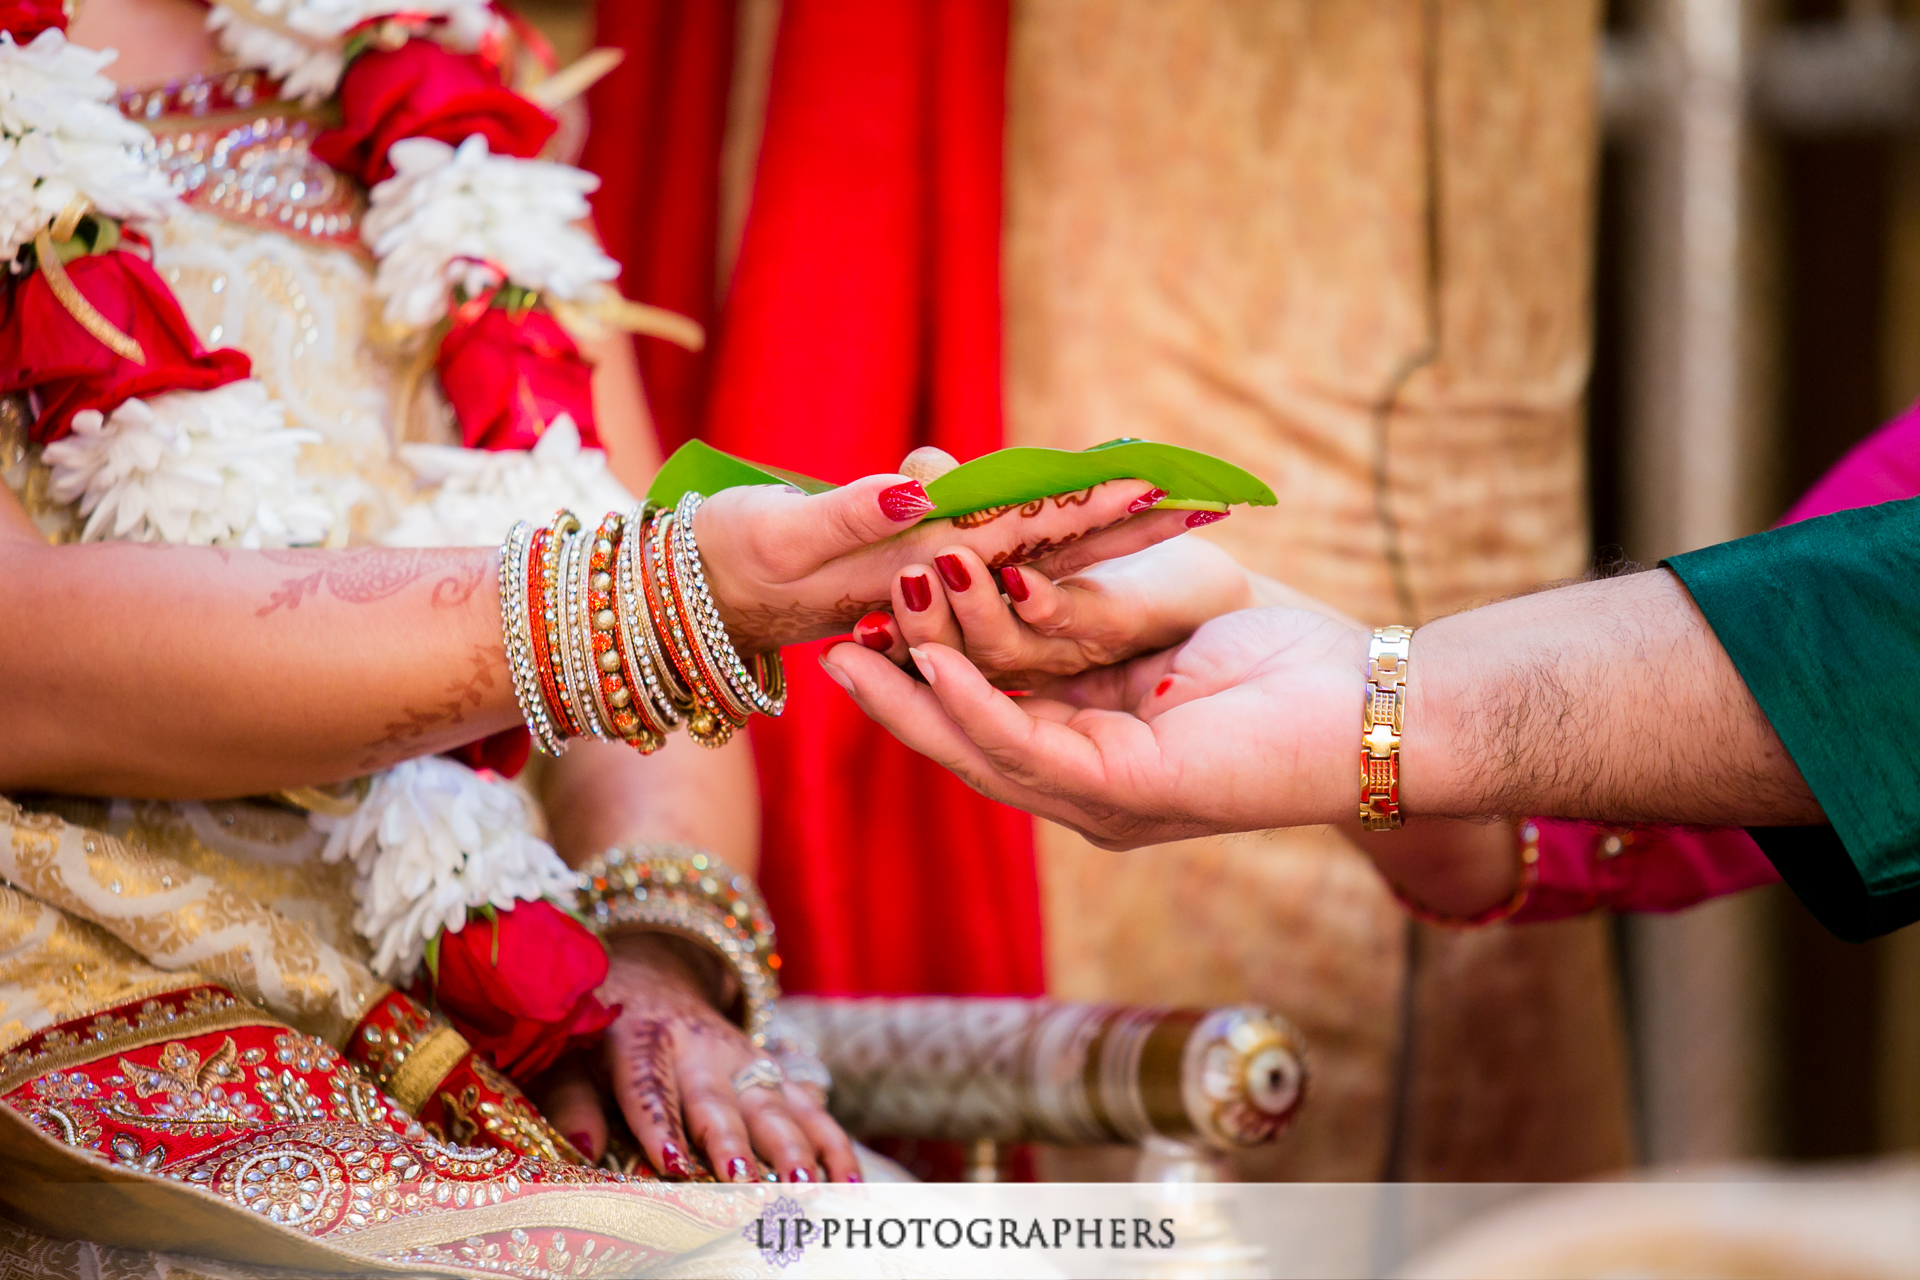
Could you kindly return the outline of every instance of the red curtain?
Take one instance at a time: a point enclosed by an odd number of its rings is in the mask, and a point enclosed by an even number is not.
[[[686,392],[645,364],[650,394],[670,447],[679,403],[704,403],[701,434],[720,448],[834,480],[893,469],[908,450],[931,442],[965,460],[1002,443],[999,272],[1002,137],[1008,12],[1005,0],[785,0],[752,203],[711,364]],[[1043,989],[1039,902],[1029,818],[985,800],[869,723],[819,670],[811,647],[788,654],[791,692],[786,717],[754,726],[767,817],[761,880],[780,923],[788,986],[800,991],[1036,993]],[[717,30],[721,18],[690,19],[703,4],[626,3],[602,5],[601,42],[626,44],[648,85],[610,84],[596,100],[590,164],[607,179],[598,210],[612,250],[628,265],[631,296],[704,314],[670,296],[666,279],[711,278],[717,121],[712,76],[681,64],[707,62],[732,36],[678,34],[678,54],[659,33]],[[690,140],[656,141],[678,111],[707,110],[706,124],[683,126],[715,148],[701,161],[674,161]],[[705,209],[707,222],[631,208],[634,200]]]
[[[671,450],[697,434],[704,405],[716,313],[715,265],[720,157],[731,80],[736,6],[731,0],[602,0],[597,13],[597,45],[624,50],[625,61],[591,90],[588,103],[593,124],[580,163],[602,179],[594,200],[597,225],[608,252],[622,264],[621,287],[628,297],[689,315],[708,328],[709,351],[693,353],[658,339],[639,339],[636,348],[649,403],[664,449]]]

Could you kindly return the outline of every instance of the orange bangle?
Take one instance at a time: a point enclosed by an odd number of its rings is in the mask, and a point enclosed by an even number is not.
[[[551,606],[549,563],[549,553],[557,540],[551,529],[543,529],[535,533],[529,566],[528,605],[534,662],[550,714],[564,738],[578,736],[580,732],[561,697],[553,668],[553,657],[549,633],[549,610]]]
[[[1416,903],[1396,884],[1389,884],[1393,894],[1405,911],[1414,919],[1422,923],[1450,929],[1471,929],[1484,927],[1510,918],[1519,912],[1526,903],[1539,878],[1539,827],[1533,820],[1525,820],[1518,828],[1517,839],[1520,868],[1519,883],[1513,895],[1504,903],[1469,917],[1453,916],[1433,911]]]

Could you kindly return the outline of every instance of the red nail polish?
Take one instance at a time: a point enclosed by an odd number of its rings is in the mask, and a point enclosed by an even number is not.
[[[902,594],[907,607],[914,612],[924,612],[930,607],[932,598],[930,581],[924,574],[901,577]]]
[[[891,639],[888,633],[886,622],[888,615],[877,611],[864,616],[856,625],[855,632],[857,638],[862,645],[878,652],[886,652],[891,646]]]
[[[592,1159],[591,1136],[587,1132],[581,1131],[566,1134],[567,1141],[582,1155],[588,1159]]]
[[[1162,696],[1166,695],[1173,685],[1175,680],[1171,677],[1167,677],[1162,679],[1156,686],[1154,690],[1154,696]]]
[[[1128,514],[1136,514],[1147,510],[1153,507],[1168,496],[1165,490],[1158,488],[1154,488],[1140,496],[1130,503],[1127,509]]]
[[[690,1177],[694,1173],[691,1165],[684,1154],[676,1144],[669,1141],[662,1144],[662,1158],[665,1174],[675,1177]]]
[[[1014,567],[1007,567],[1000,570],[1000,578],[1009,597],[1016,602],[1023,602],[1029,598],[1030,590],[1018,568]]]
[[[803,1167],[797,1167],[789,1172],[787,1180],[792,1183],[810,1183],[813,1181],[811,1171]]]
[[[935,505],[919,482],[910,480],[882,491],[878,497],[878,503],[883,513],[891,520],[898,522],[911,521],[933,509]]]
[[[955,555],[938,555],[935,560],[935,566],[943,581],[949,589],[958,592],[963,592],[971,588],[971,574],[963,563]]]
[[[751,1174],[747,1162],[744,1158],[736,1157],[727,1162],[727,1172],[729,1180],[736,1183],[751,1181]]]
[[[1187,528],[1197,528],[1217,522],[1226,518],[1229,512],[1219,511],[1196,510],[1190,513],[1185,523]]]

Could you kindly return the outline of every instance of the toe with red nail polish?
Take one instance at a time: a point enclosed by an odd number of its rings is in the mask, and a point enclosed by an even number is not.
[[[1226,518],[1229,513],[1224,511],[1195,510],[1189,514],[1185,523],[1187,528],[1196,528],[1215,523]]]
[[[962,593],[971,587],[971,575],[965,564],[956,555],[946,554],[935,557],[935,566],[943,581],[950,590]]]
[[[686,1156],[675,1143],[669,1141],[662,1143],[662,1156],[663,1172],[672,1177],[691,1177],[694,1171]]]
[[[930,607],[932,598],[930,581],[924,573],[913,575],[903,575],[900,581],[903,599],[909,610],[917,613],[924,612]]]
[[[1015,567],[1006,567],[999,571],[1002,584],[1008,596],[1015,602],[1023,602],[1029,598],[1030,589],[1019,569]]]
[[[728,1161],[726,1168],[729,1181],[737,1183],[751,1181],[752,1177],[747,1161],[743,1158],[736,1157]]]
[[[586,1132],[580,1131],[566,1134],[567,1141],[580,1153],[587,1158],[592,1159],[592,1149],[591,1136]]]
[[[1168,496],[1167,491],[1159,488],[1153,488],[1132,501],[1126,510],[1130,514],[1136,514],[1150,509],[1163,500]]]
[[[891,521],[902,522],[914,520],[932,510],[935,505],[919,482],[911,480],[884,490],[878,495],[878,503],[882,511]]]
[[[888,615],[877,611],[868,614],[861,618],[855,627],[855,636],[863,646],[878,652],[886,652],[891,646],[891,638],[888,631],[887,623]]]
[[[811,1171],[803,1167],[796,1167],[788,1173],[787,1181],[794,1183],[811,1183],[813,1179]]]

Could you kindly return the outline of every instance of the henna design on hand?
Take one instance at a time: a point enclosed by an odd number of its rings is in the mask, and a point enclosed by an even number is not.
[[[1031,519],[1041,514],[1049,502],[1057,509],[1088,504],[1095,489],[1091,486],[1080,491],[1037,498],[1024,503],[1005,504],[954,517],[950,520],[955,529],[968,530],[984,527],[1010,513],[1017,512],[1021,519]]]
[[[1068,533],[1057,539],[1043,538],[1031,544],[1023,542],[1011,549],[997,554],[986,562],[989,569],[996,571],[1000,568],[1025,564],[1052,552],[1058,551],[1082,539],[1087,533]],[[1100,531],[1091,529],[1088,533]]]
[[[316,597],[323,591],[346,604],[370,604],[389,598],[450,560],[455,561],[455,572],[435,585],[433,603],[438,608],[465,603],[485,577],[485,568],[473,563],[472,552],[457,550],[403,550],[367,547],[340,551],[269,551],[261,553],[275,563],[313,568],[310,572],[286,578],[255,615],[263,618],[283,608],[293,610],[309,597]]]
[[[633,1094],[651,1122],[675,1135],[680,1134],[678,1080],[672,1064],[673,1031],[671,1018],[648,1018],[638,1020],[620,1030],[621,1057]]]
[[[485,564],[475,562],[467,565],[436,583],[431,598],[431,604],[435,609],[456,607],[467,603],[489,575],[489,569]]]
[[[795,601],[787,605],[755,604],[741,608],[731,607],[715,596],[723,621],[741,654],[770,651],[783,645],[826,636],[845,629],[867,613],[892,608],[889,599],[861,601],[846,593],[832,606],[826,607]]]
[[[496,671],[505,667],[505,650],[498,644],[474,646],[469,655],[470,671],[466,676],[453,678],[443,689],[444,699],[425,710],[409,706],[400,708],[403,719],[387,722],[383,736],[365,745],[368,755],[359,762],[360,767],[368,769],[382,768],[396,760],[416,754],[410,749],[430,732],[442,726],[465,723],[467,708],[482,706],[487,692],[495,687]]]

